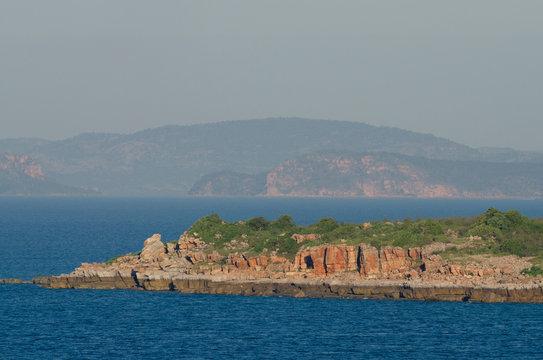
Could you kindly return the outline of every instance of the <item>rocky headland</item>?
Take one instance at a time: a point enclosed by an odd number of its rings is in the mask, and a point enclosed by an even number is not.
[[[455,237],[449,233],[456,244],[437,241],[418,247],[374,246],[367,242],[353,243],[347,239],[341,239],[336,243],[322,243],[326,233],[281,233],[294,247],[295,251],[281,253],[281,247],[274,249],[262,248],[255,252],[255,237],[251,238],[248,224],[258,226],[263,219],[258,218],[243,222],[214,224],[220,228],[235,229],[239,227],[250,234],[231,235],[231,239],[223,239],[224,234],[214,228],[213,243],[206,235],[194,231],[197,224],[183,234],[177,241],[164,243],[158,233],[147,239],[141,252],[117,257],[105,263],[84,263],[70,274],[49,277],[40,281],[50,288],[158,290],[186,293],[310,297],[327,297],[448,301],[513,302],[543,302],[543,278],[537,272],[529,276],[530,258],[511,255],[491,256],[487,254],[472,255],[483,239],[479,236]],[[471,255],[453,259],[449,254],[453,248],[456,253],[461,249],[470,249]],[[372,227],[378,227],[379,223],[362,223],[359,230],[369,232]],[[260,227],[256,227],[255,233],[265,231]]]

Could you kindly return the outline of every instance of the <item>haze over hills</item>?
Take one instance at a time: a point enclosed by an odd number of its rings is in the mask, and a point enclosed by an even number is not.
[[[28,156],[21,156],[9,154],[0,154],[0,195],[85,195],[94,194],[97,192],[87,189],[82,189],[57,183],[57,182],[47,179],[40,165]]]
[[[225,172],[202,177],[191,190],[189,194],[205,196],[272,196],[313,197],[317,196],[332,197],[395,197],[418,198],[538,198],[543,196],[543,166],[536,166],[530,163],[503,163],[476,161],[438,160],[383,152],[370,153],[332,152],[305,155],[283,162],[265,174],[251,175]]]
[[[351,122],[289,118],[234,121],[186,126],[168,126],[145,130],[132,134],[111,134],[89,133],[58,141],[50,141],[39,139],[12,139],[0,140],[0,151],[28,155],[41,165],[48,177],[71,186],[92,188],[97,187],[104,195],[187,195],[192,188],[192,194],[202,194],[193,188],[205,176],[211,181],[216,173],[231,174],[222,179],[232,181],[232,173],[248,174],[232,182],[250,189],[263,181],[249,179],[252,175],[267,174],[283,162],[305,155],[327,152],[364,153],[386,152],[435,160],[424,170],[431,172],[442,160],[459,161],[526,163],[523,169],[532,167],[541,168],[543,164],[543,154],[505,149],[476,149],[427,134],[422,134],[390,127],[378,127],[356,122]],[[496,169],[503,169],[505,175],[512,167],[494,165]],[[465,171],[470,171],[468,164]]]

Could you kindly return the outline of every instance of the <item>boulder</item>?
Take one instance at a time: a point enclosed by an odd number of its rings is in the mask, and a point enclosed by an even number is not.
[[[318,239],[319,239],[319,235],[315,234],[294,234],[290,237],[298,243],[300,243],[307,240],[308,241],[314,241]]]
[[[202,241],[194,237],[184,234],[179,238],[177,246],[177,250],[189,250],[197,248],[201,248],[205,247],[205,243]]]
[[[419,248],[411,248],[409,249],[408,250],[408,255],[412,260],[416,260],[424,258],[423,257],[422,250]]]
[[[141,252],[139,259],[145,262],[159,262],[167,258],[167,250],[165,244],[161,240],[161,234],[154,234],[153,236],[147,239],[144,243],[144,247]]]

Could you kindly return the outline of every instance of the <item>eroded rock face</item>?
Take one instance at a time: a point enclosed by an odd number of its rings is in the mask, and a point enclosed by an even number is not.
[[[310,248],[309,254],[313,265],[314,274],[319,276],[322,275],[326,275],[325,259],[328,247],[324,245],[319,247]]]
[[[326,269],[326,274],[329,275],[340,272],[351,271],[357,270],[357,251],[354,246],[338,245],[331,245],[327,247],[326,257],[324,261]]]
[[[374,247],[370,245],[364,244],[360,244],[359,261],[359,272],[361,277],[374,278],[381,274],[380,259],[378,250]]]
[[[306,250],[299,250],[295,256],[293,267],[294,270],[299,270],[303,271],[310,270],[314,269],[313,261],[311,257],[310,251]]]
[[[232,254],[228,257],[227,262],[227,264],[231,264],[232,265],[236,268],[240,270],[248,270],[249,268],[249,264],[248,259],[244,256],[246,255],[237,255],[239,254],[232,255]]]
[[[248,259],[249,267],[253,269],[257,269],[260,267],[265,267],[270,261],[269,257],[268,257],[264,255],[259,255],[256,257],[252,257]]]
[[[408,257],[407,251],[404,249],[396,247],[386,247],[379,250],[379,255],[381,266],[381,272],[384,274],[403,272],[407,271],[411,264],[411,260]]]
[[[320,276],[323,275],[331,275],[335,273],[340,273],[348,271],[356,271],[358,268],[358,247],[346,245],[323,245],[318,247],[314,247],[307,250],[302,250],[297,253],[294,260],[293,269],[301,271],[311,272],[312,275]]]

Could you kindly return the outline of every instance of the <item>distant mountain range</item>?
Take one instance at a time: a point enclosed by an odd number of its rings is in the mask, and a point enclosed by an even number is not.
[[[153,195],[184,196],[188,194],[213,196],[224,195],[263,195],[274,196],[301,195],[314,196],[328,191],[322,189],[317,191],[322,181],[338,181],[338,187],[325,196],[370,196],[372,192],[347,190],[341,195],[339,184],[346,181],[332,172],[325,173],[314,163],[316,154],[325,154],[355,159],[371,155],[391,169],[390,176],[397,176],[403,161],[410,162],[407,166],[429,182],[436,183],[435,177],[427,178],[436,169],[449,168],[457,161],[465,161],[458,171],[473,179],[474,170],[490,167],[506,188],[508,176],[516,175],[528,179],[543,166],[543,154],[495,148],[476,149],[427,134],[422,134],[390,127],[375,127],[364,123],[290,118],[275,118],[258,120],[235,121],[186,126],[166,126],[130,134],[109,134],[89,133],[58,141],[49,141],[41,139],[12,139],[0,140],[0,153],[18,154],[27,156],[40,165],[47,178],[75,188],[97,188],[105,195]],[[305,190],[293,185],[288,189],[278,183],[276,193],[269,184],[270,173],[290,162],[300,168],[311,166],[315,171]],[[539,197],[538,182],[534,179],[531,185],[518,190],[519,195],[505,195],[511,192],[500,191],[505,196]],[[462,197],[471,194],[470,186],[450,184],[458,189],[457,196]],[[373,196],[400,196],[399,192],[385,188]],[[398,181],[399,177],[387,179],[388,173],[384,172],[372,182]],[[349,176],[355,177],[364,169],[353,167]],[[424,196],[424,192],[413,192],[405,189],[411,196]],[[491,194],[489,186],[476,194]],[[489,175],[480,182],[490,184]],[[383,152],[397,155],[387,159]],[[463,176],[457,176],[455,181],[460,181]]]

